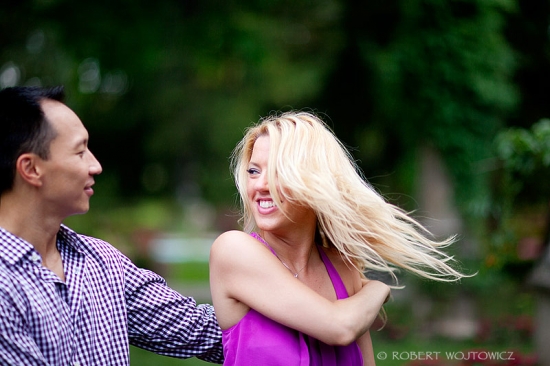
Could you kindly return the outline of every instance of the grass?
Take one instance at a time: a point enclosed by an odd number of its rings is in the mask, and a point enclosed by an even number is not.
[[[131,366],[148,366],[152,365],[159,366],[197,366],[212,365],[212,364],[201,360],[196,358],[184,359],[178,359],[170,357],[158,355],[154,353],[136,347],[130,346],[130,362]]]
[[[207,262],[187,262],[185,263],[178,263],[170,265],[168,271],[169,280],[177,281],[202,282],[208,283],[209,279],[209,268]]]

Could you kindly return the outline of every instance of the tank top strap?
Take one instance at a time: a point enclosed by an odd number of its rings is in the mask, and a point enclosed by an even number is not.
[[[276,252],[274,250],[258,233],[254,232],[253,232],[249,234],[263,244],[276,256],[277,256]]]
[[[331,280],[337,296],[337,299],[344,299],[349,297],[347,290],[339,274],[327,255],[324,251],[321,246],[317,245],[317,248],[321,258],[326,268],[328,273]]]

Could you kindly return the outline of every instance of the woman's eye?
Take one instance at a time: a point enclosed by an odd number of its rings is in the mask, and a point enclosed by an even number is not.
[[[251,168],[247,170],[247,173],[251,175],[253,174],[257,174],[258,172],[258,170],[254,168]]]

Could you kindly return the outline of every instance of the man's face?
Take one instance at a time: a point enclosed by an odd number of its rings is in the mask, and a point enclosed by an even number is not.
[[[38,159],[37,166],[42,172],[42,184],[41,191],[46,204],[46,208],[51,211],[50,214],[63,219],[71,215],[86,213],[89,208],[89,199],[93,193],[94,175],[100,174],[102,169],[100,164],[88,148],[88,133],[77,115],[69,108],[62,103],[51,100],[43,100],[41,104],[46,118],[57,133],[56,137],[51,141],[49,159],[45,160]]]

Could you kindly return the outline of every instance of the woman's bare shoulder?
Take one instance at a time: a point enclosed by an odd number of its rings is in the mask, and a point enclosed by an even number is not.
[[[223,233],[218,236],[213,243],[210,252],[211,260],[216,257],[231,258],[237,258],[252,252],[252,253],[256,252],[259,247],[260,250],[263,246],[260,242],[249,234],[238,230],[232,230]]]
[[[259,242],[249,234],[242,231],[236,230],[232,230],[221,233],[215,240],[212,247],[221,245],[225,246],[229,246],[236,247],[240,245],[249,245],[255,242]]]
[[[241,240],[245,238],[249,238],[253,239],[251,235],[239,230],[230,230],[220,234],[216,239],[215,242],[230,242],[236,240]]]

